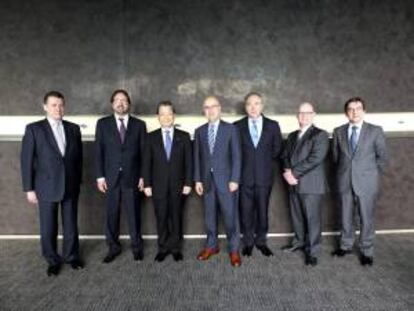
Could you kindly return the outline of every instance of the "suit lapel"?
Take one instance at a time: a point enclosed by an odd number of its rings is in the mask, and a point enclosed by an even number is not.
[[[124,144],[126,144],[128,139],[132,134],[131,133],[133,130],[134,125],[133,120],[130,114],[129,116],[128,123],[127,125],[125,137]],[[119,142],[120,140],[120,136],[118,134],[119,138]]]
[[[62,124],[64,129],[65,135],[66,144],[65,149],[65,155],[66,155],[68,151],[71,146],[72,142],[72,134],[65,120],[64,122],[63,120]]]
[[[367,126],[365,122],[363,122],[361,127],[359,135],[357,144],[356,149],[354,153],[354,155],[358,152],[362,143],[364,142],[367,130]]]
[[[300,149],[303,144],[311,134],[311,133],[313,130],[313,125],[311,125],[306,131],[300,139],[298,141],[298,136],[300,132],[300,130],[297,131],[296,136],[296,141],[294,151],[295,152]]]
[[[340,135],[339,140],[340,144],[342,144],[342,150],[345,150],[345,153],[350,157],[352,157],[350,150],[348,135],[348,124],[346,124],[340,129],[339,134]]]
[[[214,144],[213,155],[215,154],[218,146],[219,146],[222,139],[223,134],[224,136],[223,130],[223,126],[222,122],[224,122],[220,120],[217,130],[216,136]]]
[[[168,162],[168,160],[164,144],[163,137],[163,132],[161,128],[158,130],[157,130],[158,132],[156,136],[157,136],[157,141],[156,143],[159,149],[160,153],[162,153],[165,161]]]
[[[268,134],[267,126],[268,128],[268,122],[264,116],[262,116],[262,129],[260,137],[258,143],[257,148],[259,148],[265,139],[265,138]]]
[[[113,136],[114,136],[115,141],[121,144],[121,141],[117,124],[117,121],[115,116],[112,116],[112,119],[110,123],[110,131],[111,131]],[[130,122],[128,122],[128,126],[130,126]],[[130,119],[129,121],[131,121]],[[127,131],[128,133],[128,130]]]
[[[44,129],[46,134],[47,140],[55,151],[61,156],[62,156],[61,152],[60,151],[51,127],[49,122],[46,118],[43,123],[43,127]]]
[[[180,135],[177,129],[174,129],[174,131],[172,143],[172,147],[170,157],[170,162],[173,157],[175,153],[177,150],[177,144],[179,143],[180,139]]]

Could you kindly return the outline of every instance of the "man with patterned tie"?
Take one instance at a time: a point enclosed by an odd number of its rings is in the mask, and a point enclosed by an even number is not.
[[[28,203],[39,205],[40,231],[42,252],[49,265],[47,271],[48,276],[59,274],[61,263],[69,263],[73,269],[83,269],[83,264],[79,257],[79,244],[77,220],[77,208],[82,176],[82,145],[80,129],[76,124],[63,120],[65,101],[64,97],[60,92],[50,91],[44,97],[44,109],[46,113],[46,119],[27,125],[22,142],[21,159],[21,170],[23,185],[23,189],[26,193]],[[61,206],[63,233],[63,256],[59,255],[57,251],[58,217],[59,204]]]
[[[342,226],[340,244],[339,248],[332,253],[336,257],[342,257],[352,252],[354,240],[353,217],[355,207],[358,211],[360,218],[360,235],[359,239],[360,263],[364,266],[373,264],[374,244],[374,208],[378,192],[380,175],[384,170],[388,160],[384,133],[381,127],[368,123],[364,121],[366,106],[363,98],[355,97],[346,101],[344,108],[349,123],[334,129],[333,138],[333,158],[336,165],[338,190],[341,204]]]
[[[134,260],[142,261],[143,257],[143,244],[141,235],[140,210],[140,193],[143,189],[142,167],[146,136],[146,126],[144,122],[130,115],[131,100],[128,93],[124,90],[115,90],[111,96],[111,103],[114,114],[105,117],[98,120],[96,128],[95,143],[96,173],[98,190],[107,196],[105,232],[109,250],[102,262],[107,263],[112,262],[121,252],[121,246],[119,239],[120,209],[121,205],[126,211],[132,250]]]
[[[240,236],[239,229],[238,204],[238,188],[240,180],[241,168],[241,155],[239,133],[235,126],[220,119],[221,111],[221,106],[217,97],[213,96],[209,96],[204,101],[203,106],[204,114],[208,120],[208,122],[195,130],[194,152],[194,171],[195,189],[198,195],[203,196],[205,215],[205,221],[207,233],[207,239],[205,248],[201,251],[197,257],[198,260],[207,260],[213,255],[219,252],[218,240],[217,215],[219,206],[224,219],[231,265],[237,267],[241,265],[241,261],[239,253]]]
[[[174,128],[175,112],[173,105],[170,101],[163,101],[158,104],[157,110],[158,118],[161,128],[150,133],[148,137],[144,159],[143,178],[144,176],[144,191],[147,197],[152,197],[156,218],[158,238],[158,251],[155,257],[155,261],[162,262],[171,253],[174,260],[179,261],[183,260],[182,249],[182,214],[185,197],[191,192],[192,178],[192,150],[190,136],[187,132]]]
[[[278,169],[278,161],[282,143],[282,138],[280,128],[277,122],[265,117],[262,113],[263,109],[262,97],[259,93],[251,92],[245,96],[245,107],[247,116],[235,123],[240,132],[242,155],[242,169],[240,191],[240,208],[241,226],[243,237],[243,244],[242,255],[247,256],[251,256],[254,245],[260,250],[263,255],[268,256],[274,255],[267,245],[268,221],[268,208],[270,196],[275,174]]]

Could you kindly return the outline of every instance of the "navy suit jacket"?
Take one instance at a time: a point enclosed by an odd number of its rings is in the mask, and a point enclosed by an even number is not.
[[[119,133],[114,115],[111,115],[98,120],[96,128],[95,143],[96,178],[105,177],[108,187],[111,188],[116,185],[121,170],[123,186],[132,188],[137,186],[139,180],[142,176],[142,167],[146,136],[147,135],[145,122],[130,115],[128,121],[126,134],[124,143],[121,142]]]
[[[66,141],[65,156],[61,155],[51,127],[47,119],[44,119],[27,125],[22,142],[21,159],[21,171],[23,187],[24,192],[35,191],[39,201],[56,202],[62,201],[64,198],[75,197],[79,196],[80,185],[82,177],[82,146],[81,135],[79,126],[73,123],[63,120],[63,125]]]
[[[241,183],[245,186],[272,186],[282,145],[282,138],[279,123],[263,116],[263,126],[260,139],[256,149],[255,148],[250,134],[248,122],[248,116],[234,123],[240,131],[242,156],[242,166]]]
[[[216,136],[213,154],[210,154],[208,142],[208,122],[195,130],[194,152],[194,178],[195,182],[202,182],[206,191],[208,191],[211,183],[211,174],[213,176],[215,183],[219,191],[228,192],[228,182],[240,182],[241,166],[241,155],[239,134],[237,128],[232,124],[220,120]]]

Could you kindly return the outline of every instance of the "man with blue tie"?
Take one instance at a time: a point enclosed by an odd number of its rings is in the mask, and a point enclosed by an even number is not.
[[[148,137],[144,159],[143,173],[144,181],[144,191],[147,197],[152,197],[156,218],[158,238],[158,251],[155,257],[155,261],[162,262],[171,253],[174,260],[179,261],[183,260],[182,249],[182,214],[185,197],[191,192],[192,178],[192,151],[190,135],[186,132],[174,127],[175,113],[173,105],[170,101],[163,101],[158,104],[157,110],[158,118],[161,128],[150,133]]]
[[[361,222],[360,227],[359,245],[360,253],[360,263],[364,266],[373,266],[374,242],[375,233],[374,226],[374,209],[379,187],[380,174],[384,171],[388,159],[384,132],[381,127],[368,123],[364,121],[366,106],[365,101],[359,97],[354,97],[345,102],[344,110],[349,122],[335,129],[333,135],[333,158],[336,165],[337,177],[337,185],[341,203],[342,228],[341,233],[340,246],[332,254],[338,257],[342,257],[352,252],[354,237],[353,221],[354,209],[358,210]]]
[[[242,255],[247,256],[251,256],[254,245],[266,256],[274,255],[267,245],[268,221],[268,209],[269,201],[282,143],[282,138],[280,128],[277,122],[265,117],[262,113],[263,109],[262,97],[259,93],[251,92],[245,96],[245,107],[247,116],[235,123],[240,132],[242,155],[242,167],[240,191],[240,208],[241,226],[243,237],[243,244]]]
[[[231,265],[237,267],[241,265],[241,259],[239,253],[240,239],[238,209],[238,189],[240,181],[241,167],[241,155],[239,134],[237,128],[232,124],[225,122],[220,119],[221,113],[221,106],[217,97],[213,96],[208,96],[204,101],[203,106],[204,114],[209,122],[196,129],[195,133],[194,152],[194,171],[195,189],[198,195],[203,196],[205,215],[205,221],[207,233],[207,239],[205,248],[201,251],[197,257],[198,260],[207,260],[213,255],[219,253],[217,224],[218,204],[223,215],[228,244]]]
[[[64,96],[60,92],[50,91],[44,97],[44,103],[43,107],[46,113],[45,119],[27,125],[22,142],[21,159],[21,170],[23,185],[23,189],[26,193],[28,203],[39,205],[40,230],[42,253],[49,265],[47,271],[48,276],[58,275],[63,262],[69,263],[73,269],[83,269],[83,264],[79,257],[79,244],[77,218],[78,201],[82,176],[82,145],[80,128],[76,124],[63,120],[65,104]],[[63,256],[59,255],[57,251],[58,219],[59,206],[61,207],[63,231]]]

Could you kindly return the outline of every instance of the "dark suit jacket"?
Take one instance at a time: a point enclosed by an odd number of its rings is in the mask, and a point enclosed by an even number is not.
[[[81,135],[79,126],[73,123],[63,120],[63,125],[65,134],[66,142],[65,156],[63,157],[60,152],[51,127],[47,119],[28,124],[22,141],[21,160],[21,169],[23,188],[24,192],[35,191],[39,201],[57,202],[61,201],[65,198],[78,196],[82,177],[82,146]]]
[[[105,177],[107,183],[109,188],[113,187],[116,183],[121,169],[122,169],[123,185],[127,187],[136,187],[142,175],[141,171],[142,167],[146,136],[146,126],[144,122],[130,115],[128,121],[126,134],[124,143],[122,144],[120,138],[115,116],[111,115],[98,120],[96,128],[95,142],[96,174],[96,178]]]
[[[208,122],[195,130],[194,154],[194,178],[195,182],[202,182],[206,191],[209,190],[211,180],[211,172],[213,172],[214,180],[217,187],[220,191],[228,192],[228,184],[230,181],[240,183],[241,167],[241,157],[240,140],[238,130],[234,125],[221,120],[216,135],[214,151],[211,156],[208,143]]]
[[[242,156],[242,163],[241,184],[248,186],[272,186],[276,170],[276,166],[281,149],[282,143],[282,138],[280,128],[278,122],[274,121],[263,116],[263,126],[260,139],[256,149],[250,135],[248,120],[248,116],[234,123],[240,131],[240,133]]]
[[[188,133],[175,128],[174,133],[171,152],[169,161],[167,159],[161,129],[151,132],[148,136],[144,158],[143,174],[145,187],[152,187],[153,198],[163,198],[167,196],[169,190],[176,194],[181,193],[184,185],[188,186],[192,186],[192,150],[190,136]]]
[[[327,192],[327,186],[325,166],[325,161],[329,148],[329,137],[327,132],[312,125],[304,134],[302,138],[298,141],[297,140],[299,130],[289,134],[282,156],[284,168],[290,168],[292,171],[294,176],[299,179],[298,185],[289,189],[293,189],[295,188],[299,193],[320,194]]]

